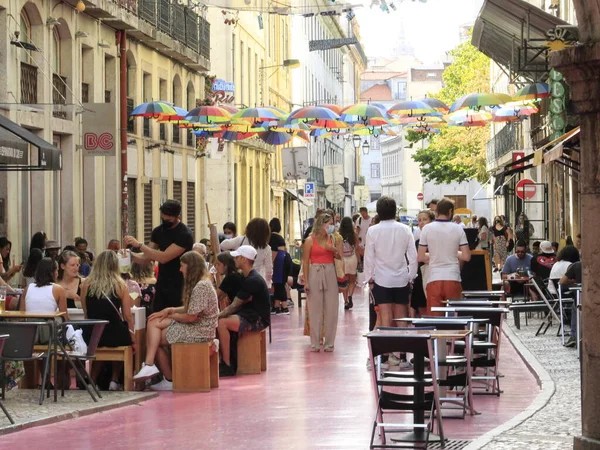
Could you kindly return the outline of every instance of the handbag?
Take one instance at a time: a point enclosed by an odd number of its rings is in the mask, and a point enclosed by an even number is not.
[[[123,318],[122,313],[118,310],[114,304],[106,294],[103,294],[106,299],[111,305],[119,317],[120,318],[119,325],[129,337],[130,341],[133,342],[130,334],[134,334],[134,331],[129,329],[129,326],[127,321]]]
[[[346,278],[344,263],[343,259],[339,259],[335,258],[334,261],[338,286],[339,288],[343,288],[347,287],[348,283],[347,276]],[[332,244],[335,244],[334,239],[332,237]]]

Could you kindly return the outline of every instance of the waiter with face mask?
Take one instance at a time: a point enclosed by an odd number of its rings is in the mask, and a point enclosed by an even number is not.
[[[152,230],[151,241],[148,245],[138,242],[133,236],[125,236],[124,241],[125,245],[139,254],[132,254],[135,261],[142,264],[151,261],[159,262],[155,297],[152,311],[157,312],[169,307],[177,307],[182,305],[183,276],[180,270],[180,258],[182,254],[192,250],[194,239],[190,230],[181,220],[181,204],[174,200],[166,200],[160,208],[162,224]]]

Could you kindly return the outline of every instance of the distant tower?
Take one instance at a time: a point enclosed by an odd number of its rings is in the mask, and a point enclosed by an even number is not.
[[[399,19],[396,23],[397,31],[396,39],[392,48],[392,52],[391,57],[397,57],[403,55],[414,55],[414,49],[406,39],[405,29],[404,18],[401,14],[396,15]]]

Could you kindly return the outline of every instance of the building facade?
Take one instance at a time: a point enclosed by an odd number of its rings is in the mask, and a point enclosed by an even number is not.
[[[109,3],[98,1],[86,2],[85,11],[77,12],[73,3],[12,0],[0,1],[0,21],[6,31],[0,41],[0,77],[7,88],[0,93],[2,114],[62,150],[62,170],[41,172],[3,172],[0,178],[0,195],[3,200],[4,213],[0,219],[0,232],[13,241],[13,254],[26,259],[30,236],[37,231],[45,231],[49,239],[57,240],[62,246],[72,244],[75,236],[86,236],[93,251],[105,249],[108,240],[130,233],[147,242],[151,228],[160,223],[158,207],[164,198],[177,198],[183,202],[183,219],[200,235],[197,228],[202,216],[202,192],[198,185],[203,162],[196,157],[194,137],[167,124],[160,125],[153,120],[140,118],[128,122],[126,173],[116,150],[120,147],[118,119],[111,133],[116,149],[110,156],[88,156],[84,149],[83,111],[93,112],[93,104],[110,104],[115,117],[119,117],[121,101],[127,102],[127,112],[144,101],[165,100],[186,108],[193,107],[203,95],[204,80],[200,73],[210,69],[210,25],[200,14],[173,1],[161,10],[154,8],[139,8],[136,2]],[[118,38],[126,32],[126,83],[121,90]],[[121,228],[122,195],[121,180],[126,181],[129,198],[127,209],[130,220],[127,231]]]

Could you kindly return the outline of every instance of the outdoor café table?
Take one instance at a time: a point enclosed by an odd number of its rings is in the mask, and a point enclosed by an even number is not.
[[[472,290],[468,291],[463,291],[462,295],[466,298],[471,298],[475,297],[480,298],[501,298],[505,296],[505,292],[502,290],[493,290],[489,291],[485,290]]]
[[[371,335],[397,337],[401,336],[404,337],[425,336],[429,339],[434,340],[465,340],[471,335],[471,331],[464,330],[378,330],[368,334],[367,336]],[[425,379],[425,366],[424,355],[414,355],[413,363],[414,377],[421,380]],[[425,390],[424,386],[418,386],[413,389],[414,395],[414,404],[425,403]],[[413,411],[413,423],[420,424],[424,423],[425,413],[422,409]],[[423,438],[424,430],[419,428],[414,428],[414,436],[416,442],[422,442]],[[439,437],[430,432],[428,442],[439,442]],[[406,442],[406,439],[396,439],[392,438],[391,440],[397,442]],[[441,345],[438,347],[445,347],[445,345]],[[441,419],[441,411],[439,413]]]
[[[581,334],[580,327],[580,313],[581,315],[580,307],[581,295],[582,285],[580,284],[578,285],[573,285],[568,288],[571,292],[575,292],[576,296],[576,313],[577,335],[576,337],[577,341],[577,351],[578,357],[580,360],[580,338]]]
[[[6,311],[0,314],[0,320],[38,319],[47,321],[51,331],[51,337],[53,350],[51,355],[54,365],[54,400],[56,403],[58,398],[57,391],[58,367],[57,360],[57,322],[59,318],[62,321],[66,320],[67,314],[63,312],[47,313],[24,312],[20,311]]]
[[[456,300],[452,299],[441,302],[443,303],[447,303],[448,306],[457,306],[480,307],[489,307],[506,306],[511,304],[513,302],[506,300]]]

